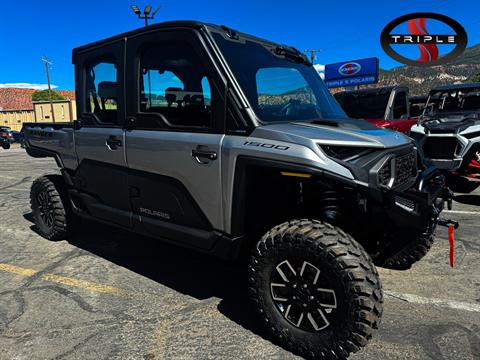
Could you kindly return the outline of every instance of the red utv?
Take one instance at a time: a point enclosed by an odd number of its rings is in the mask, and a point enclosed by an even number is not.
[[[403,86],[395,86],[393,87],[372,88],[366,89],[340,92],[334,95],[336,99],[349,117],[354,118],[365,119],[377,126],[409,134],[412,126],[417,123],[417,119],[410,116],[410,110],[408,92],[408,88]]]

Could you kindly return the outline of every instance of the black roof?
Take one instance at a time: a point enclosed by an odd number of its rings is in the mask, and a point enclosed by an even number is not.
[[[453,90],[458,89],[475,88],[480,87],[480,82],[471,82],[473,83],[468,83],[452,85],[447,85],[434,88],[430,91],[436,91]]]
[[[128,37],[161,29],[185,28],[198,29],[206,28],[215,29],[218,31],[234,30],[239,36],[261,42],[273,45],[280,45],[271,41],[254,36],[231,29],[223,25],[218,25],[192,20],[176,20],[174,21],[170,21],[153,24],[147,27],[143,27],[130,31],[118,34],[111,37],[100,40],[84,45],[77,47],[72,50],[73,58],[76,53],[88,50],[93,48],[99,46]]]

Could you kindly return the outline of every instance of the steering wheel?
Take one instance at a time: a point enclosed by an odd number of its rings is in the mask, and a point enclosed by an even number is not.
[[[282,116],[283,115],[288,116],[293,115],[295,111],[301,107],[301,104],[299,100],[293,99],[289,99],[289,101],[282,107],[280,111]]]

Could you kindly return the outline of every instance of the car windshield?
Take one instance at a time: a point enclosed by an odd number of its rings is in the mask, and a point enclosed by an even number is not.
[[[346,92],[335,94],[335,97],[343,109],[349,117],[361,119],[382,119],[384,118],[390,95],[390,92],[382,93],[371,92],[365,93]]]
[[[430,94],[426,113],[434,114],[445,113],[475,112],[480,112],[480,87],[471,87],[473,88],[455,89],[432,91]]]
[[[312,66],[301,59],[301,55],[293,52],[285,55],[274,54],[277,47],[246,39],[235,41],[226,39],[222,34],[214,32],[213,36],[257,116],[264,123],[295,121],[304,121],[320,119],[335,119],[339,121],[346,118],[346,116],[326,87],[316,71]]]

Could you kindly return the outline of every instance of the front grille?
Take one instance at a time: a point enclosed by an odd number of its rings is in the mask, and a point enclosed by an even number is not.
[[[417,173],[417,161],[416,150],[412,150],[412,151],[406,154],[398,156],[394,158],[390,158],[378,171],[378,181],[380,185],[387,186],[399,186],[404,184],[409,181],[412,177],[416,177]]]
[[[423,151],[426,156],[431,159],[451,159],[455,158],[456,151],[459,144],[455,137],[431,137],[427,138],[423,146]]]
[[[417,175],[417,163],[416,150],[409,153],[401,156],[400,156],[395,159],[395,178],[394,185],[401,185],[403,184],[413,177]]]

